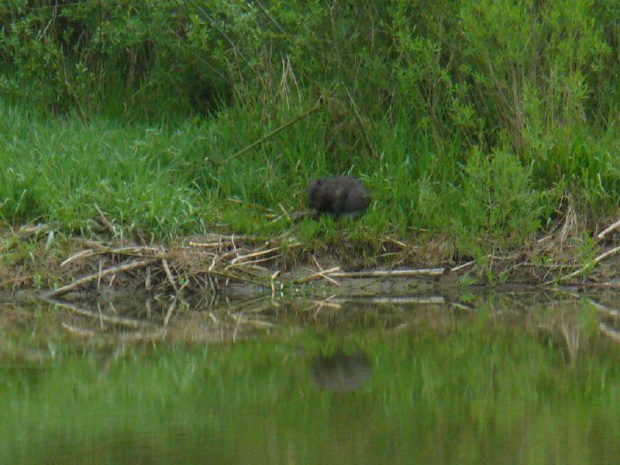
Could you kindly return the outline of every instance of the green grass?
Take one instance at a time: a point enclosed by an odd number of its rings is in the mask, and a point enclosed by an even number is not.
[[[339,245],[345,238],[355,244],[379,247],[376,238],[388,235],[407,241],[443,235],[455,241],[460,253],[477,255],[495,247],[517,247],[526,244],[557,210],[561,195],[571,188],[576,197],[589,198],[600,207],[602,183],[590,185],[591,170],[611,178],[615,169],[610,151],[598,157],[599,149],[580,152],[585,161],[569,169],[583,182],[548,187],[534,165],[524,166],[517,156],[501,149],[487,154],[476,148],[468,152],[447,144],[444,152],[435,151],[431,143],[403,120],[378,124],[373,135],[378,160],[366,154],[349,154],[348,164],[343,164],[344,151],[328,147],[325,137],[330,125],[318,114],[307,118],[237,158],[229,157],[293,117],[294,111],[284,112],[275,121],[261,122],[256,111],[234,107],[208,119],[188,119],[156,125],[130,123],[95,115],[88,124],[70,116],[63,119],[40,117],[21,107],[3,104],[0,119],[0,163],[5,169],[0,172],[0,220],[9,225],[37,222],[49,223],[66,235],[95,235],[94,221],[102,212],[118,236],[150,242],[215,231],[275,235],[291,231],[304,241]],[[305,186],[312,177],[345,172],[361,177],[371,190],[373,201],[367,214],[358,221],[307,220],[296,226],[283,213],[305,209]],[[607,183],[604,197],[612,196]]]
[[[95,235],[94,219],[102,213],[119,236],[150,242],[215,231],[276,235],[291,231],[314,245],[347,243],[381,252],[377,238],[388,236],[418,244],[442,237],[460,255],[480,257],[499,249],[519,248],[561,223],[573,206],[582,226],[576,235],[588,235],[616,212],[620,191],[620,172],[618,31],[608,28],[620,18],[620,9],[584,0],[570,3],[494,2],[472,0],[440,1],[421,9],[406,2],[355,2],[326,10],[319,2],[279,1],[263,9],[246,2],[196,1],[180,10],[176,0],[137,2],[129,11],[91,0],[63,6],[62,15],[49,18],[47,1],[40,8],[0,7],[0,16],[7,25],[0,40],[0,111],[0,222],[11,225],[39,221],[51,223],[69,235]],[[360,221],[293,226],[285,213],[303,209],[305,185],[312,177],[347,173],[361,177],[372,191],[372,210]],[[233,154],[314,107],[320,95],[324,106],[235,159]]]

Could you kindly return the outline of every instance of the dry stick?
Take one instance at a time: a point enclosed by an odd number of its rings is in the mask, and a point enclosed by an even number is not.
[[[169,267],[166,259],[162,259],[162,264],[164,268],[165,272],[165,273],[173,288],[175,292],[175,296],[179,294],[179,291],[173,276]]]
[[[224,160],[220,162],[217,162],[206,157],[205,160],[210,162],[217,166],[223,165],[240,156],[250,150],[266,141],[268,139],[285,129],[304,118],[317,111],[321,108],[322,102],[320,98],[318,102],[314,107],[300,115],[294,119],[277,128],[251,144],[248,146],[242,149],[235,154]]]
[[[597,235],[597,239],[603,239],[607,234],[620,227],[620,220],[618,220],[603,231]]]
[[[100,273],[99,272],[79,279],[69,284],[43,294],[42,297],[46,298],[63,295],[82,285],[114,273],[121,272],[143,267],[151,264],[159,259],[146,259],[148,260],[134,261],[106,269]]]
[[[373,158],[377,158],[376,154],[367,131],[362,121],[361,116],[353,99],[347,87],[345,85],[344,87],[351,104],[357,121],[364,135],[370,152]]]
[[[60,265],[62,267],[75,260],[88,257],[95,255],[99,255],[108,253],[113,254],[144,256],[142,252],[161,254],[161,252],[158,248],[143,246],[138,246],[115,248],[111,248],[97,243],[97,251],[91,248],[78,252],[70,257],[63,261]]]
[[[451,269],[450,270],[451,273],[454,272],[460,271],[462,269],[470,266],[475,264],[475,260],[473,260],[457,266]]]
[[[233,265],[242,260],[249,258],[253,258],[271,253],[279,250],[283,247],[276,247],[268,249],[261,251],[255,252],[248,254],[244,255],[240,255],[231,261],[230,265]],[[268,259],[272,258],[273,257],[269,257]],[[239,263],[242,264],[244,263]]]
[[[403,270],[381,271],[344,272],[336,272],[326,275],[333,278],[359,278],[382,277],[398,277],[421,276],[442,276],[445,272],[445,268],[434,268],[430,269],[411,269]]]
[[[286,32],[284,30],[280,25],[269,13],[261,3],[261,2],[257,0],[256,2],[258,6],[261,11],[276,27],[283,35],[287,36]]]
[[[238,263],[232,263],[224,268],[224,270],[227,270],[235,268],[243,270],[244,268],[249,269],[253,266],[265,262],[272,261],[275,257],[266,257],[266,258],[254,260],[254,261]],[[258,268],[262,270],[266,268],[258,266],[254,269]]]
[[[339,266],[326,270],[322,270],[316,273],[300,278],[293,283],[300,284],[319,278],[329,279],[328,280],[335,284],[339,284],[328,276],[331,272],[332,273],[340,271],[340,267]]]
[[[60,267],[63,267],[69,263],[79,258],[82,258],[90,256],[101,253],[98,251],[96,251],[92,249],[88,249],[81,251],[64,260],[60,265]]]
[[[101,277],[102,277],[101,273],[102,273],[103,262],[100,258],[99,263],[99,272],[97,282],[97,289],[98,291],[100,287]]]
[[[115,233],[114,227],[112,225],[107,219],[105,215],[97,204],[94,204],[95,209],[97,210],[100,215],[102,220],[107,228],[108,228],[110,232]]]
[[[330,270],[325,270],[306,277],[300,278],[294,282],[298,284],[321,277],[326,279],[335,278],[352,278],[356,279],[361,278],[374,278],[378,277],[382,278],[399,277],[428,276],[440,276],[445,274],[445,268],[423,269],[391,270],[393,271],[373,271],[351,272],[341,272],[335,271],[340,268],[333,268]]]
[[[191,241],[190,240],[189,245],[193,247],[208,248],[220,248],[223,246],[227,245],[227,243],[221,242],[205,242],[203,243]]]
[[[119,254],[143,256],[144,255],[139,255],[145,252],[154,253],[161,257],[162,253],[162,249],[156,247],[140,246],[129,246],[131,247],[108,248],[102,250],[112,254]]]
[[[576,271],[568,275],[563,276],[557,279],[557,282],[565,281],[569,279],[579,275],[589,268],[594,266],[604,259],[620,251],[620,245],[603,253],[595,258],[589,262],[584,266]],[[553,284],[556,280],[552,280],[544,283],[546,285]]]

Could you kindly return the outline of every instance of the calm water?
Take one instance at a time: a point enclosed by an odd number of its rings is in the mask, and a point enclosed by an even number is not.
[[[24,305],[7,302],[0,305],[0,464],[154,464],[158,463],[269,464],[549,464],[620,464],[620,349],[615,336],[620,299],[612,295],[589,296],[512,293],[451,297],[436,296],[318,301],[257,299],[231,302],[118,299],[104,302]]]

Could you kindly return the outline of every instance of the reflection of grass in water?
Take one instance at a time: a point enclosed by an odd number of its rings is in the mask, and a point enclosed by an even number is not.
[[[366,457],[367,463],[404,463],[444,456],[444,462],[477,463],[484,459],[495,463],[507,453],[519,462],[537,463],[551,457],[571,463],[586,463],[588,457],[617,457],[620,449],[605,442],[616,434],[620,377],[616,349],[592,340],[572,368],[558,348],[519,329],[470,321],[436,332],[423,331],[352,336],[344,344],[345,353],[362,348],[373,367],[369,382],[358,390],[347,394],[320,391],[310,380],[310,369],[316,354],[330,355],[344,345],[331,335],[300,334],[295,341],[253,341],[231,346],[207,347],[146,347],[102,355],[101,351],[86,349],[35,369],[25,366],[1,371],[0,396],[0,459],[5,464],[10,457],[35,462],[51,453],[92,458],[93,462],[149,460],[196,462],[196,457],[207,457],[215,463],[256,463],[257,453],[268,463],[281,463],[292,453],[298,463],[332,463],[352,457]]]

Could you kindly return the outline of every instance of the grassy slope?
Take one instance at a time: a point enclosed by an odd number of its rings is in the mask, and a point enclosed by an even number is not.
[[[35,222],[48,223],[67,235],[97,236],[97,219],[102,214],[113,227],[115,236],[145,242],[160,241],[209,232],[260,233],[270,237],[291,230],[300,240],[317,244],[341,244],[343,239],[362,248],[378,250],[381,238],[389,237],[412,243],[440,238],[450,245],[446,252],[478,256],[497,248],[525,247],[538,232],[552,229],[554,220],[564,220],[564,214],[557,215],[568,195],[566,186],[545,186],[535,172],[508,152],[481,153],[477,148],[464,154],[456,148],[437,154],[425,140],[407,127],[405,120],[394,123],[380,122],[373,126],[376,158],[352,154],[325,146],[327,123],[321,112],[310,116],[239,157],[226,159],[290,118],[287,114],[274,122],[261,122],[251,111],[233,108],[207,120],[187,120],[151,125],[121,122],[96,116],[87,125],[77,118],[53,119],[36,116],[19,107],[4,105],[0,118],[0,164],[7,169],[0,171],[0,218],[6,227]],[[337,168],[362,177],[371,189],[374,201],[368,214],[358,222],[305,221],[295,226],[286,214],[305,208],[305,185],[310,178],[331,173]],[[615,203],[609,195],[607,205],[599,200],[589,212],[591,217],[611,212]],[[584,169],[595,162],[606,170],[616,169],[608,152],[604,158],[584,159]],[[574,193],[580,197],[597,196],[600,185]]]

